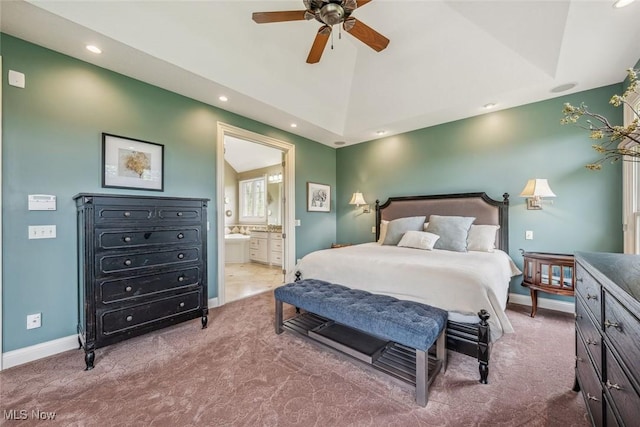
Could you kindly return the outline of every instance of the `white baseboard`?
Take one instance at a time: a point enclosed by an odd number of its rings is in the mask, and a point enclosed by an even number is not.
[[[2,354],[2,368],[5,369],[50,356],[69,350],[78,349],[79,345],[77,335],[69,336],[14,350]]]
[[[2,370],[6,369],[36,360],[57,354],[62,352],[79,348],[77,334],[49,341],[11,351],[2,354]],[[218,306],[218,297],[208,299],[208,307],[213,308]]]
[[[538,297],[538,302],[537,304],[538,308],[548,309],[562,312],[571,313],[575,313],[575,302],[570,302],[562,301],[545,298]],[[522,305],[532,306],[531,297],[527,295],[513,293],[509,293],[509,302]]]

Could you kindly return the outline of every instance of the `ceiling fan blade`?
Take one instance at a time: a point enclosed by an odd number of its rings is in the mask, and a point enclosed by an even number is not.
[[[321,57],[330,35],[331,31],[331,27],[325,25],[319,29],[312,46],[310,51],[306,62],[310,64],[318,63],[320,61]]]
[[[355,18],[350,17],[350,18],[344,21],[343,28],[349,33],[370,47],[378,52],[386,48],[389,42],[389,39],[377,32],[370,27]]]
[[[371,1],[373,0],[357,0],[357,6],[358,8],[363,6],[370,2]]]
[[[252,18],[255,22],[260,24],[265,23],[292,21],[302,20],[309,19],[304,15],[308,14],[306,10],[300,10],[298,11],[284,11],[262,12],[255,12],[252,14]]]

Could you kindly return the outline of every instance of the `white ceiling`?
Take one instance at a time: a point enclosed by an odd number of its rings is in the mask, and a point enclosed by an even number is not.
[[[532,1],[374,0],[354,11],[353,16],[390,39],[389,47],[378,53],[345,32],[339,40],[334,29],[333,51],[328,44],[318,65],[304,62],[320,24],[315,21],[257,24],[250,19],[253,11],[304,10],[303,1],[126,1],[1,1],[0,30],[9,34],[317,141],[332,146],[338,141],[351,144],[378,138],[376,131],[384,130],[387,136],[485,113],[484,104],[495,103],[498,110],[560,96],[551,89],[571,82],[577,85],[564,94],[621,82],[627,69],[640,60],[640,1],[620,10],[612,8],[613,0],[552,0]],[[99,45],[104,51],[99,57],[83,49],[88,42]],[[230,99],[225,104],[217,99],[223,93]]]
[[[283,151],[260,144],[240,139],[232,136],[226,135],[224,141],[224,159],[239,173],[280,164],[282,160]]]

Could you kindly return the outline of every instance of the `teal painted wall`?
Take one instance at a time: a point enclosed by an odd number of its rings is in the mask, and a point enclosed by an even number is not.
[[[332,197],[332,212],[323,214],[306,212],[306,181],[319,182],[336,187],[336,153],[334,149],[266,125],[86,63],[7,35],[1,34],[4,77],[10,68],[26,75],[26,89],[8,86],[6,78],[2,78],[3,126],[3,186],[2,191],[3,227],[3,352],[75,334],[77,321],[76,216],[73,195],[82,192],[94,192],[211,198],[209,213],[209,297],[217,297],[216,184],[216,125],[220,121],[295,144],[296,148],[296,215],[302,225],[296,228],[296,254],[298,258],[311,251],[329,246],[336,236],[335,193]],[[106,132],[158,143],[165,145],[165,191],[161,193],[101,188],[101,132]],[[52,194],[57,196],[57,210],[53,212],[27,211],[27,194]],[[27,240],[27,226],[56,224],[58,237],[50,240]],[[26,315],[42,312],[42,328],[26,330]]]
[[[622,213],[621,164],[606,164],[601,172],[589,171],[583,166],[597,158],[587,132],[575,126],[560,124],[563,102],[578,104],[583,101],[595,111],[603,113],[613,121],[622,123],[622,110],[609,106],[608,101],[613,94],[620,92],[622,85],[618,84],[550,100],[496,112],[339,149],[337,155],[337,179],[338,237],[341,242],[366,242],[375,239],[370,230],[375,221],[375,213],[355,215],[353,207],[348,205],[351,193],[359,189],[372,206],[377,198],[382,202],[392,196],[486,191],[492,198],[501,200],[504,192],[510,193],[510,254],[518,266],[522,268],[522,258],[518,250],[572,253],[576,251],[604,251],[621,252],[623,247],[621,224]],[[529,178],[547,178],[557,197],[541,211],[526,210],[525,199],[518,197]],[[511,292],[528,294],[519,277],[511,283]],[[524,240],[525,230],[534,231],[534,240]]]

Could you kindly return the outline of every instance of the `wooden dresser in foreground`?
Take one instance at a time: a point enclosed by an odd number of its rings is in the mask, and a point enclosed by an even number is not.
[[[183,321],[201,317],[202,327],[206,327],[208,310],[207,275],[207,199],[132,196],[82,193],[74,197],[77,207],[79,307],[78,339],[85,352],[86,370],[94,367],[95,349]]]
[[[581,389],[594,426],[637,426],[640,419],[640,256],[605,253],[576,253],[576,375],[575,392]]]

